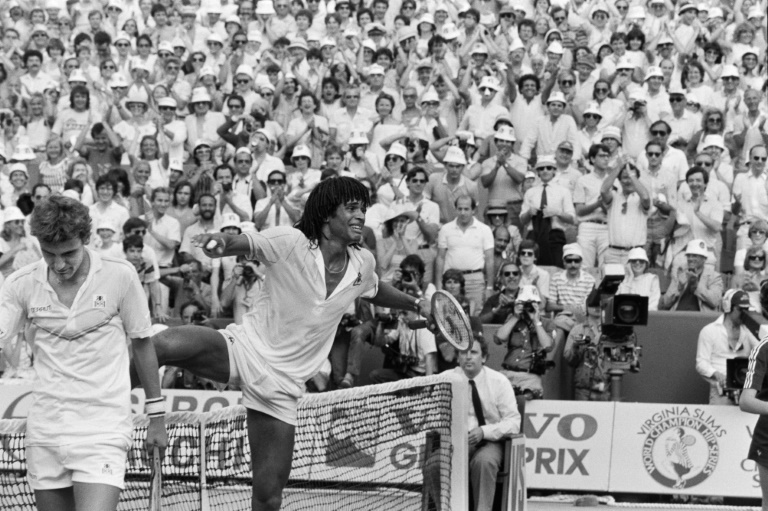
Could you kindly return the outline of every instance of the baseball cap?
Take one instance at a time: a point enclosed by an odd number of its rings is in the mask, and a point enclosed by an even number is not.
[[[724,311],[731,311],[737,307],[741,309],[747,310],[751,307],[749,296],[746,292],[740,289],[728,290],[725,294],[724,293],[722,306]]]

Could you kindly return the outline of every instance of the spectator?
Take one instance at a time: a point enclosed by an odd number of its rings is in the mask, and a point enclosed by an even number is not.
[[[518,259],[521,271],[520,281],[520,285],[533,285],[537,288],[541,302],[542,308],[545,308],[549,297],[550,289],[550,273],[535,264],[538,260],[539,252],[539,247],[533,240],[522,240],[518,252]]]
[[[175,297],[175,305],[172,311],[174,317],[180,317],[181,313],[181,306],[190,301],[198,303],[204,307],[204,312],[206,317],[210,317],[210,311],[212,303],[212,293],[210,285],[202,281],[203,271],[203,264],[196,260],[193,260],[178,267],[167,269],[165,274],[161,276],[161,283],[169,287],[172,293]]]
[[[587,313],[584,321],[578,323],[570,330],[563,352],[563,357],[573,369],[573,381],[575,400],[584,401],[608,401],[611,397],[611,378],[605,352],[601,347],[602,333],[600,307],[586,307]]]
[[[696,311],[715,311],[720,305],[720,301],[723,294],[723,283],[720,274],[714,270],[712,266],[705,264],[710,253],[703,239],[694,239],[689,242],[685,252],[687,263],[685,268],[681,267],[673,268],[670,283],[666,292],[662,297],[659,304],[660,310]]]
[[[761,248],[767,252],[768,252],[768,223],[764,220],[756,220],[749,226],[748,235],[750,246],[737,250],[734,260],[734,270],[735,276],[742,272],[743,272],[746,267],[747,258],[746,257],[748,249],[754,247]]]
[[[382,280],[391,281],[396,270],[400,265],[401,261],[409,254],[415,254],[418,246],[414,240],[405,238],[407,226],[415,221],[418,215],[417,211],[407,210],[400,204],[394,204],[387,213],[382,226],[383,237],[377,244],[378,255],[377,259]]]
[[[124,238],[121,246],[122,250],[121,256],[133,265],[137,272],[141,283],[147,296],[152,301],[154,316],[158,321],[163,322],[168,318],[161,300],[161,293],[159,281],[160,277],[157,265],[147,261],[144,252],[145,247],[141,235],[131,235]]]
[[[674,228],[675,217],[673,204],[675,204],[677,195],[677,178],[664,170],[662,166],[662,145],[656,141],[649,141],[645,147],[645,154],[648,160],[648,168],[646,173],[640,177],[646,181],[651,200],[651,206],[648,213],[647,230],[646,253],[650,255],[650,266],[656,266],[658,257],[664,249],[664,244]]]
[[[445,172],[436,172],[431,174],[424,193],[428,198],[437,203],[440,208],[440,223],[444,225],[455,220],[457,216],[456,203],[456,197],[467,196],[476,204],[478,197],[478,189],[476,183],[466,178],[462,174],[466,161],[465,155],[459,148],[453,147],[448,150],[443,160],[446,166]]]
[[[535,147],[537,155],[549,155],[554,154],[559,143],[563,141],[568,141],[575,147],[578,143],[578,128],[573,118],[563,112],[567,105],[566,97],[560,92],[554,92],[549,97],[547,101],[548,116],[540,118],[535,122],[532,129],[528,130],[520,150],[520,155],[526,159],[529,159]]]
[[[466,282],[462,271],[450,269],[443,272],[442,283],[442,288],[453,296],[461,306],[467,316],[472,317],[479,304],[468,301],[466,294]]]
[[[573,197],[575,211],[578,216],[578,232],[577,241],[582,250],[585,268],[594,268],[596,264],[600,268],[605,262],[605,255],[609,245],[607,219],[606,211],[603,205],[601,193],[602,185],[609,171],[608,165],[610,153],[609,148],[602,144],[593,144],[590,148],[588,154],[589,162],[592,166],[592,171],[578,179]]]
[[[576,318],[578,322],[583,319],[586,311],[584,305],[595,284],[594,277],[581,269],[583,257],[579,244],[569,244],[564,247],[563,254],[563,261],[566,269],[556,273],[552,278],[549,291],[550,293],[546,310],[559,313],[563,313]]]
[[[205,255],[201,248],[193,245],[192,240],[196,235],[205,233],[214,232],[219,229],[214,219],[216,211],[217,200],[213,195],[207,194],[203,194],[198,199],[199,220],[187,228],[184,233],[181,244],[179,248],[179,253],[183,261],[188,262],[195,260],[203,264],[203,267],[206,272],[211,272],[211,259]]]
[[[103,175],[96,180],[96,196],[97,202],[89,208],[90,214],[94,227],[100,223],[103,218],[111,221],[114,226],[121,226],[129,219],[130,215],[126,208],[116,203],[115,200],[118,190],[117,183],[107,175]]]
[[[519,292],[521,272],[519,267],[514,261],[508,260],[500,265],[497,279],[500,283],[499,291],[486,300],[480,314],[480,320],[485,324],[503,324],[509,316],[513,312],[515,300]]]
[[[191,184],[187,180],[178,181],[173,189],[173,198],[171,202],[171,207],[167,209],[167,214],[179,221],[180,227],[180,231],[183,235],[184,231],[198,219],[194,212],[194,207],[196,203],[194,195],[194,190]]]
[[[255,262],[245,260],[238,263],[233,269],[231,277],[223,287],[220,302],[222,309],[232,309],[235,324],[242,324],[244,315],[257,309],[262,288],[265,278],[261,270]]]
[[[253,219],[257,229],[262,230],[270,227],[281,226],[291,226],[297,221],[300,216],[300,210],[293,206],[290,202],[286,200],[286,173],[281,170],[274,170],[268,174],[266,183],[269,191],[269,196],[261,199],[255,204]]]
[[[387,328],[379,322],[376,333],[376,343],[397,352],[394,367],[377,369],[371,372],[370,378],[373,383],[384,383],[409,378],[434,374],[437,368],[437,351],[434,335],[427,329],[411,330],[407,323],[418,319],[418,314],[414,312],[400,312],[397,317],[396,325],[392,328]],[[390,347],[396,342],[397,349]]]
[[[750,246],[745,252],[742,270],[732,278],[730,285],[731,289],[740,289],[747,293],[750,299],[751,304],[755,310],[760,310],[760,298],[759,294],[760,286],[764,281],[768,279],[768,273],[766,270],[766,254],[767,252],[763,246]]]
[[[556,166],[554,158],[550,156],[540,156],[535,165],[542,185],[526,190],[521,215],[521,221],[524,225],[531,224],[527,237],[534,239],[539,244],[541,265],[562,266],[562,250],[565,243],[565,230],[569,224],[573,224],[575,220],[575,212],[570,192],[567,188],[551,183],[555,176]]]
[[[450,374],[458,374],[469,380],[472,404],[468,415],[470,479],[474,509],[478,511],[491,511],[494,499],[497,477],[503,458],[503,438],[521,432],[521,419],[512,385],[504,375],[485,366],[488,356],[488,343],[480,336],[476,336],[471,349],[459,355],[460,367],[450,370]]]
[[[510,224],[520,227],[520,215],[522,207],[523,195],[520,189],[527,167],[526,161],[514,152],[514,146],[516,139],[514,130],[507,126],[501,126],[494,135],[494,143],[497,150],[495,155],[485,160],[482,165],[482,174],[480,178],[481,184],[488,189],[488,201],[501,201],[507,204]]]
[[[608,240],[609,244],[605,259],[606,263],[613,263],[626,264],[629,252],[634,248],[638,247],[643,248],[647,240],[647,217],[651,204],[650,196],[647,189],[640,180],[640,171],[632,163],[626,163],[612,171],[605,180],[601,188],[601,196],[608,213]],[[617,178],[620,182],[621,190],[616,190],[613,185]]]
[[[647,271],[650,265],[648,257],[644,249],[639,247],[631,250],[628,256],[628,270],[623,281],[619,286],[617,294],[633,294],[648,297],[648,311],[657,311],[661,294],[658,276]]]
[[[506,346],[507,350],[502,366],[504,374],[516,389],[516,393],[521,393],[529,400],[543,397],[543,389],[541,378],[545,370],[545,355],[554,348],[554,341],[549,332],[554,330],[551,320],[541,317],[541,301],[535,286],[526,285],[521,287],[515,300],[513,310],[505,322],[497,331],[494,337],[494,343]]]
[[[749,159],[747,165],[748,171],[737,175],[734,181],[732,193],[734,200],[737,205],[736,211],[742,219],[741,226],[737,234],[739,249],[747,245],[747,237],[750,223],[756,220],[768,220],[768,193],[766,186],[765,174],[767,153],[765,145],[756,145],[750,150]]]
[[[6,278],[16,270],[42,257],[39,246],[33,238],[27,235],[24,216],[19,208],[13,206],[5,209],[0,216],[3,220],[3,228],[0,234],[0,272]]]
[[[493,235],[489,227],[475,218],[476,202],[471,196],[459,196],[455,201],[456,210],[458,214],[455,220],[444,225],[440,230],[438,236],[438,252],[436,262],[436,278],[442,279],[443,273],[448,269],[453,269],[461,271],[466,282],[466,295],[470,303],[482,304],[486,295],[490,295],[493,289],[494,276],[493,271]],[[437,285],[438,289],[442,289],[442,283],[438,280]]]
[[[169,188],[161,187],[151,191],[151,206],[146,209],[145,218],[147,222],[147,233],[144,240],[146,244],[154,249],[158,257],[158,262],[161,268],[171,266],[177,249],[181,242],[181,230],[179,222],[173,217],[166,214],[171,202],[171,192]]]
[[[748,357],[752,351],[759,344],[757,340],[743,323],[744,314],[750,309],[750,300],[746,292],[739,290],[728,290],[722,298],[722,307],[723,313],[713,322],[706,325],[699,333],[696,358],[696,371],[710,384],[709,405],[735,405],[738,401],[731,392],[725,392],[727,385],[726,377],[727,373],[727,360],[739,357]]]

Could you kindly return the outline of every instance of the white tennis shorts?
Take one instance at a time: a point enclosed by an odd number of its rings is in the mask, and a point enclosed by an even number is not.
[[[297,422],[297,414],[298,400],[304,392],[303,382],[299,383],[283,373],[272,369],[246,339],[242,329],[231,325],[228,329],[218,331],[223,335],[227,342],[230,371],[229,384],[239,386],[243,393],[243,405],[247,408],[262,412],[294,426]]]
[[[113,440],[50,446],[26,446],[26,452],[28,471],[28,481],[33,490],[50,490],[71,487],[74,482],[105,484],[123,489],[129,443],[127,440]]]

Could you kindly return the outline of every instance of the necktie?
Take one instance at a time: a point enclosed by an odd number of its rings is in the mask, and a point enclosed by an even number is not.
[[[482,403],[474,380],[468,380],[471,387],[471,394],[473,407],[479,426],[484,426],[486,423],[482,407]]]
[[[540,208],[539,208],[542,212],[548,203],[547,190],[546,191],[547,184],[543,184],[543,189],[541,197]]]
[[[275,222],[274,226],[279,226],[280,224],[281,204],[276,202],[275,207],[276,211],[275,216]]]

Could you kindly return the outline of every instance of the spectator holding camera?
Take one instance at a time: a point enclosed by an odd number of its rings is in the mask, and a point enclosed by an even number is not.
[[[371,372],[370,377],[371,381],[376,384],[397,381],[403,379],[435,374],[437,370],[437,349],[434,334],[427,329],[418,329],[414,330],[409,327],[409,322],[420,319],[418,313],[410,311],[403,311],[398,313],[395,325],[386,325],[380,322],[376,331],[376,344],[397,353],[392,357],[392,367],[377,369]],[[391,346],[396,343],[396,348]]]
[[[541,378],[546,369],[546,354],[554,349],[554,341],[550,333],[554,328],[552,321],[541,317],[541,300],[536,287],[531,285],[521,286],[515,301],[512,312],[494,336],[494,343],[507,346],[507,353],[502,364],[502,373],[509,379],[513,386],[519,389],[529,400],[543,397],[543,389]]]
[[[588,307],[585,321],[576,324],[571,330],[564,347],[563,358],[574,368],[573,381],[575,392],[575,400],[590,401],[610,401],[611,389],[611,382],[605,358],[605,353],[600,349],[601,331],[601,322],[600,307]]]
[[[417,297],[430,300],[436,289],[434,285],[426,279],[426,271],[424,261],[416,254],[408,254],[400,263],[399,268],[395,270],[392,281],[393,285],[402,291]]]
[[[182,264],[179,268],[172,268],[165,270],[166,274],[161,277],[161,283],[169,287],[172,293],[175,297],[175,305],[173,310],[173,314],[176,318],[180,316],[182,304],[190,301],[194,301],[204,306],[206,316],[210,315],[210,310],[212,303],[212,291],[210,285],[202,281],[203,271],[202,263],[196,260]]]
[[[502,284],[499,292],[493,295],[486,301],[480,314],[480,319],[483,324],[500,324],[504,323],[510,314],[514,312],[514,304],[519,291],[521,272],[520,268],[513,260],[507,260],[500,265],[497,280]]]
[[[234,321],[237,325],[242,324],[243,316],[248,313],[256,309],[257,304],[261,291],[264,280],[264,276],[255,261],[244,260],[239,262],[233,269],[233,275],[226,287],[222,290],[220,304],[222,309],[232,308]]]
[[[710,254],[703,239],[696,239],[689,242],[685,252],[687,263],[684,267],[678,267],[672,271],[671,280],[666,292],[662,297],[659,304],[660,310],[693,311],[714,311],[719,307],[724,288],[721,276],[711,265],[705,264]]]
[[[751,352],[759,343],[743,323],[743,315],[750,309],[750,299],[745,291],[733,289],[726,292],[722,299],[722,307],[723,313],[713,322],[708,324],[700,331],[698,339],[696,361],[696,371],[710,384],[709,405],[736,405],[732,395],[723,391],[727,386],[727,360],[739,357],[749,357]]]

